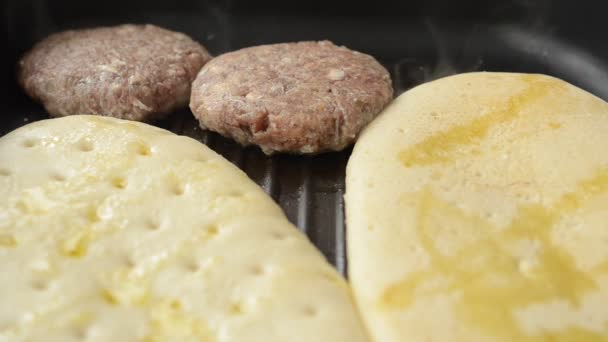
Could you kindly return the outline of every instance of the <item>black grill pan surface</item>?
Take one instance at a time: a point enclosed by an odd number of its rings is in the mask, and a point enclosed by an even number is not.
[[[0,121],[0,136],[30,122],[48,117],[43,108],[26,97],[15,82],[15,66],[20,55],[38,40],[51,33],[68,29],[127,23],[151,23],[188,34],[205,45],[214,55],[248,46],[287,41],[327,39],[374,56],[390,70],[397,95],[418,84],[451,74],[476,70],[544,73],[559,77],[591,92],[604,99],[608,99],[608,50],[605,46],[603,34],[608,25],[604,23],[601,3],[541,1],[511,1],[498,5],[493,2],[471,2],[431,1],[423,4],[405,1],[398,4],[377,2],[374,7],[306,3],[297,8],[286,8],[285,2],[273,1],[178,1],[170,4],[164,1],[106,1],[102,4],[78,1],[5,1],[3,24],[7,60],[1,69],[8,85],[3,92],[3,112]],[[243,170],[281,206],[291,222],[304,232],[340,272],[346,273],[345,221],[343,211],[344,180],[345,168],[351,149],[309,157],[289,155],[266,156],[256,147],[244,148],[214,133],[201,130],[189,110],[185,108],[154,124],[201,141]]]

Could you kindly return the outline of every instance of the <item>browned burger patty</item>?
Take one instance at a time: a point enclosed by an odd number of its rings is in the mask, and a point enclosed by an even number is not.
[[[200,69],[211,58],[206,49],[186,35],[151,25],[120,25],[122,26],[69,31],[54,34],[35,45],[19,62],[19,81],[29,96],[42,103],[51,116],[63,116],[75,114],[95,114],[140,121],[154,119],[188,103],[191,83]]]
[[[276,44],[247,48],[219,56],[204,66],[193,83],[190,106],[203,127],[233,138],[243,145],[256,144],[269,154],[275,151],[297,153],[312,153],[343,149],[354,141],[361,129],[373,119],[392,99],[393,91],[389,74],[373,57],[324,41]]]

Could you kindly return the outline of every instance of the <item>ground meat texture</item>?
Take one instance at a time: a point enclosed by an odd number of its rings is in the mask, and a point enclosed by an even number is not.
[[[276,44],[252,47],[225,54],[217,57],[202,68],[193,84],[190,105],[201,126],[232,138],[244,145],[255,144],[261,147],[264,152],[314,153],[343,149],[354,141],[361,130],[392,100],[393,92],[389,73],[371,56],[337,46],[327,41]]]
[[[122,25],[120,26],[68,31],[54,34],[35,45],[19,62],[18,80],[27,94],[44,105],[51,116],[63,116],[77,114],[95,114],[139,121],[146,121],[158,118],[188,103],[191,83],[200,69],[211,57],[205,48],[184,34],[170,31],[153,25]]]

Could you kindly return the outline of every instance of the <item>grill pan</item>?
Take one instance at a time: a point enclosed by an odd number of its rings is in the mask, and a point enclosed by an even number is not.
[[[25,96],[15,81],[15,66],[20,55],[38,40],[51,33],[67,29],[126,23],[150,23],[185,33],[204,44],[214,55],[252,45],[291,41],[329,39],[338,44],[373,55],[390,70],[396,95],[418,84],[454,73],[478,70],[546,73],[563,79],[587,90],[606,100],[608,96],[608,54],[603,35],[606,27],[602,15],[608,7],[601,3],[542,1],[510,1],[500,5],[483,1],[471,2],[431,1],[424,4],[406,1],[396,4],[376,2],[373,8],[360,5],[352,6],[306,3],[297,8],[279,1],[179,1],[170,4],[164,1],[106,1],[99,3],[73,1],[9,0],[4,3],[3,29],[7,57],[2,70],[8,85],[3,92],[3,113],[0,122],[0,136],[25,124],[48,117],[42,108]],[[244,148],[217,134],[201,130],[189,109],[183,109],[154,125],[200,140],[243,170],[269,194],[283,209],[291,222],[304,232],[340,272],[346,273],[345,225],[343,211],[344,180],[345,168],[351,149],[309,157],[289,155],[266,156],[256,147]]]

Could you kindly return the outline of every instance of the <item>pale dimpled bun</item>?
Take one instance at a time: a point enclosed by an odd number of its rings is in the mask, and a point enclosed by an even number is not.
[[[348,234],[349,273],[355,295],[371,335],[376,341],[441,342],[547,341],[590,342],[608,341],[608,105],[596,97],[559,79],[541,75],[497,73],[472,73],[449,77],[419,86],[400,96],[362,133],[347,166],[346,210]]]
[[[203,128],[212,130],[231,138],[243,145],[256,144],[267,154],[278,152],[309,154],[343,149],[354,142],[359,133],[394,97],[389,72],[371,56],[326,41],[314,42],[303,42],[263,45],[246,48],[219,56],[203,67],[193,83],[190,104],[191,109]]]
[[[0,317],[0,341],[11,341],[367,341],[346,284],[308,240],[289,223],[277,205],[241,171],[200,143],[145,124],[95,116],[72,116],[33,123],[17,130],[0,139]]]

